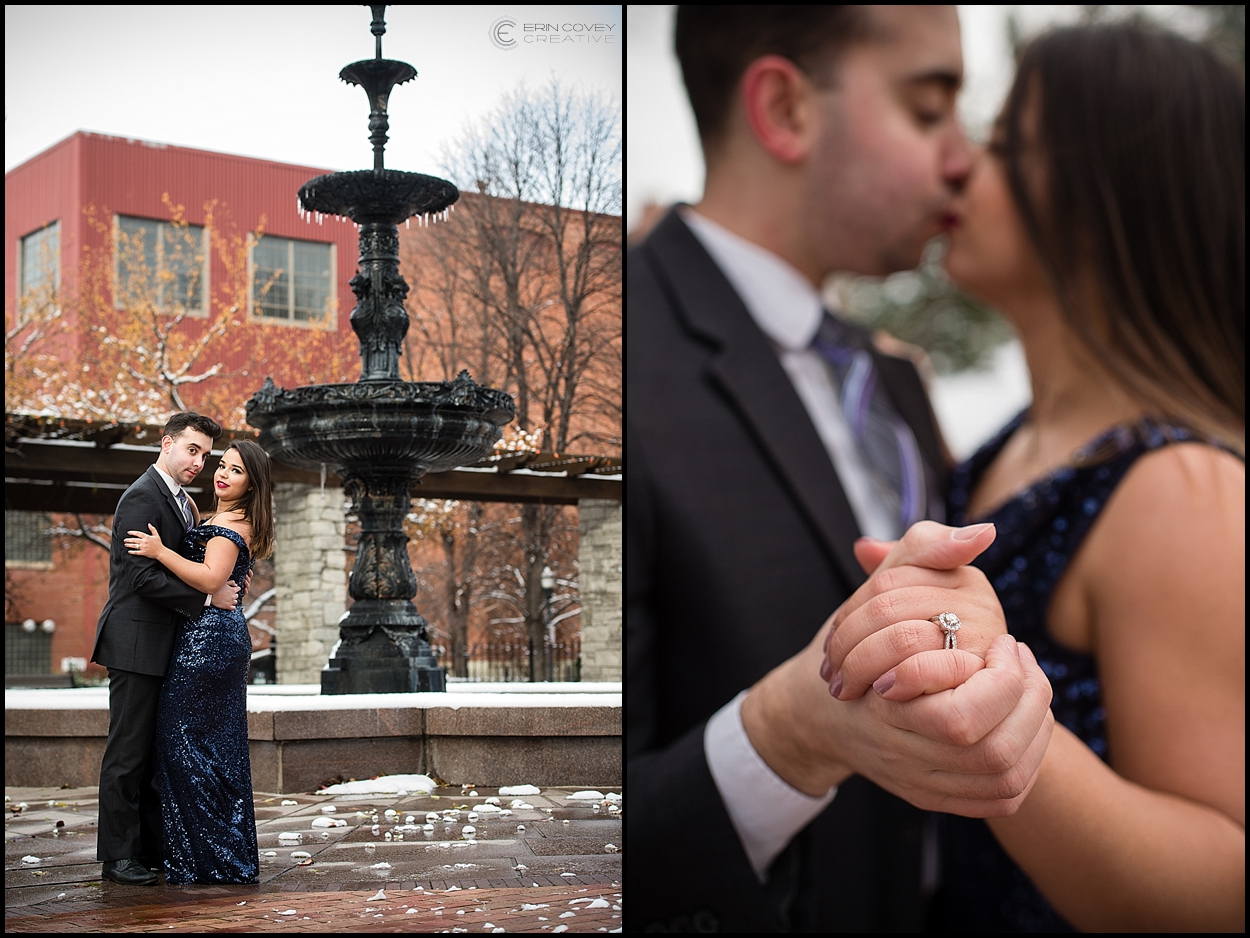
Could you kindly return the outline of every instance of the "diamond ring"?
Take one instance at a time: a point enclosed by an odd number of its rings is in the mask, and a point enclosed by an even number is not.
[[[944,649],[953,649],[957,648],[956,633],[961,627],[961,622],[956,614],[949,612],[945,612],[934,616],[929,620],[935,623],[942,629],[945,638]]]

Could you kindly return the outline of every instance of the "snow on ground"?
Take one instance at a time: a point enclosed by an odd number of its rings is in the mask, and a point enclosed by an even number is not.
[[[434,792],[438,786],[429,776],[417,774],[382,776],[374,779],[348,782],[332,785],[318,790],[318,794],[334,795],[339,794],[393,794],[402,791],[412,794]]]
[[[467,695],[447,693],[376,694],[274,697],[248,697],[248,710],[252,712],[270,712],[286,710],[333,710],[356,709],[444,708],[455,709],[480,707],[511,708],[536,707],[622,707],[622,693],[600,694],[552,693],[486,693]]]

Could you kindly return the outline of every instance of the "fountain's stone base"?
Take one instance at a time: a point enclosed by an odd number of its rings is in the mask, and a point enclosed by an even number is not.
[[[446,671],[439,667],[425,636],[427,623],[409,600],[360,600],[352,606],[341,626],[342,643],[321,674],[322,694],[442,692],[446,689]]]

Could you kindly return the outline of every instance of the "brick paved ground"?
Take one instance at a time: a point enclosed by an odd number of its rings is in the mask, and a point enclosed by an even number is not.
[[[549,789],[524,799],[534,808],[513,810],[507,817],[482,813],[473,823],[479,832],[472,843],[460,833],[468,813],[497,791],[481,788],[475,797],[447,788],[437,796],[369,796],[255,795],[261,855],[260,886],[167,886],[127,887],[101,880],[101,864],[95,860],[96,790],[6,789],[6,932],[175,931],[572,932],[620,931],[622,922],[621,852],[609,852],[607,844],[621,845],[621,820],[589,803],[564,801],[571,789]],[[427,812],[460,808],[461,818],[436,824],[434,831],[386,842],[384,834],[411,813],[421,825]],[[347,826],[324,830],[310,825],[327,803],[338,809],[329,816],[347,821]],[[298,831],[301,844],[278,844],[279,833]],[[299,849],[313,855],[310,863],[290,856]],[[374,834],[372,812],[378,813],[379,831]],[[399,813],[388,821],[387,808]]]

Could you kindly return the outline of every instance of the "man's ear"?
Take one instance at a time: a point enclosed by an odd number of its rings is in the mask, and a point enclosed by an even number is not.
[[[810,80],[794,62],[780,55],[766,55],[752,62],[744,72],[739,87],[746,118],[752,134],[761,146],[778,161],[792,165],[805,159],[810,151],[815,120],[813,90]]]

